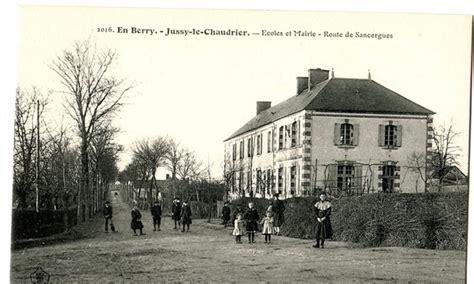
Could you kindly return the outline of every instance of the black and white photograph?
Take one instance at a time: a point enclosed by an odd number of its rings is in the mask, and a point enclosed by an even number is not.
[[[8,213],[11,218],[10,283],[156,283],[176,282],[289,283],[465,283],[467,272],[472,21],[471,15],[364,12],[334,12],[263,10],[135,8],[25,5],[18,8],[17,80],[13,102],[12,133],[2,133],[11,144],[11,179],[3,190],[11,192]]]

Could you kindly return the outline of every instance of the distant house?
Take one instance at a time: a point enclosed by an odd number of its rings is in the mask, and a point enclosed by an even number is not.
[[[369,73],[369,79],[336,78],[333,72],[321,69],[310,69],[307,77],[297,77],[296,94],[285,101],[272,107],[270,102],[257,102],[257,114],[225,140],[225,152],[226,176],[230,176],[231,195],[263,196],[268,197],[278,192],[284,197],[309,195],[314,190],[324,190],[334,193],[356,193],[381,191],[390,192],[423,192],[425,185],[420,183],[416,173],[407,169],[407,158],[414,151],[425,153],[429,159],[431,154],[433,111],[423,107],[372,80]]]
[[[456,166],[451,166],[447,168],[446,173],[443,180],[443,185],[448,185],[446,186],[453,185],[467,185],[468,183],[468,177]],[[437,172],[435,170],[432,175],[432,179],[436,180],[434,182],[439,181],[439,177]]]

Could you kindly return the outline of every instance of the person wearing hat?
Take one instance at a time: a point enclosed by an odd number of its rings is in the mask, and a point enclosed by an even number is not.
[[[230,217],[231,211],[227,201],[224,204],[224,205],[221,212],[222,212],[222,214],[223,224],[225,228],[227,226],[230,220]]]
[[[316,242],[312,247],[319,248],[324,248],[324,243],[325,239],[331,238],[333,234],[332,228],[330,220],[331,209],[332,207],[331,203],[327,200],[327,196],[325,192],[320,193],[320,200],[314,205],[316,224],[315,233],[316,231]]]
[[[171,208],[171,212],[172,218],[174,221],[174,229],[178,229],[180,228],[181,218],[181,208],[182,206],[180,201],[179,198],[175,197]]]
[[[145,235],[145,233],[143,233],[143,228],[144,228],[143,224],[141,220],[141,213],[138,208],[137,206],[137,202],[135,201],[133,202],[134,206],[132,209],[131,214],[132,219],[131,224],[131,229],[133,230],[134,234],[134,236],[137,236],[137,231],[136,233],[137,228],[140,232],[140,235]]]
[[[104,205],[103,212],[104,217],[105,221],[105,232],[108,233],[109,223],[110,223],[111,230],[113,230],[112,215],[113,211],[109,201],[106,201]]]
[[[279,193],[276,193],[274,196],[275,199],[272,206],[272,210],[274,214],[274,234],[279,235],[280,235],[280,228],[283,224],[284,222],[284,217],[285,205],[283,201],[279,199]]]
[[[187,226],[187,230],[189,233],[190,228],[190,224],[192,224],[192,217],[191,219],[192,214],[191,209],[187,201],[184,201],[183,204],[181,211],[182,223],[182,232],[185,232],[185,226]]]
[[[244,217],[244,218],[246,222],[246,230],[248,234],[248,242],[251,243],[255,243],[255,232],[257,232],[258,228],[258,224],[259,216],[257,211],[254,206],[254,202],[249,202],[248,207],[249,207],[247,211],[245,212]]]
[[[160,231],[161,220],[161,216],[162,212],[160,202],[157,200],[156,199],[151,209],[151,214],[153,218],[153,224],[154,228],[153,231],[157,231],[156,230]]]

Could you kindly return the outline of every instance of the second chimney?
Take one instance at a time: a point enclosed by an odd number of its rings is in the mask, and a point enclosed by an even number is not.
[[[329,70],[326,70],[318,68],[316,69],[309,69],[308,72],[308,78],[309,76],[308,85],[308,89],[310,89],[319,83],[324,81],[328,79],[329,77]]]
[[[298,95],[305,90],[308,86],[308,77],[297,77],[297,95]]]
[[[264,111],[271,107],[271,101],[257,101],[257,108],[256,113],[257,115],[263,111]]]

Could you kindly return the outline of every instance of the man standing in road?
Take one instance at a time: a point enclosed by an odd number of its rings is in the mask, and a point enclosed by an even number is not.
[[[222,209],[222,214],[223,224],[225,228],[227,226],[230,220],[231,209],[230,208],[228,205],[228,202],[226,201]]]
[[[153,218],[153,223],[154,227],[153,231],[160,231],[161,219],[161,212],[162,214],[161,206],[158,200],[157,199],[154,203],[154,204],[151,209],[151,213]]]
[[[113,225],[112,220],[112,215],[113,211],[109,201],[106,201],[104,205],[103,212],[105,220],[105,232],[108,233],[108,232],[109,222],[112,230]]]

